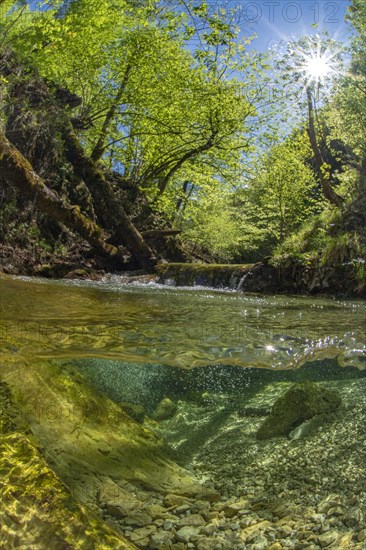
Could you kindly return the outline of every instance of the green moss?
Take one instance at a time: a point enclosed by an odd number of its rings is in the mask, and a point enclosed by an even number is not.
[[[288,435],[292,430],[303,422],[319,415],[333,412],[341,404],[341,399],[334,393],[310,381],[306,381],[294,385],[285,392],[275,403],[270,414],[260,427],[257,433],[258,439],[267,439],[273,437],[284,435]]]
[[[2,459],[2,491],[0,517],[2,528],[2,542],[6,548],[21,547],[29,547],[60,549],[75,548],[98,548],[102,549],[115,548],[128,550],[134,547],[93,514],[76,502],[69,490],[49,467],[42,455],[42,448],[32,444],[30,438],[16,422],[16,412],[8,386],[1,382],[0,389],[1,422],[0,451]]]

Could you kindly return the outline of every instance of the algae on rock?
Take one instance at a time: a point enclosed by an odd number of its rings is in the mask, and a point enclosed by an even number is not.
[[[166,397],[165,398],[161,400],[156,409],[153,415],[153,418],[158,421],[162,420],[166,420],[172,417],[173,417],[177,410],[177,405],[170,399]]]
[[[275,403],[269,415],[257,431],[257,439],[267,439],[273,437],[287,435],[295,428],[303,422],[316,416],[333,412],[340,405],[341,401],[339,396],[333,392],[322,387],[310,381],[306,381],[301,383],[292,385]]]
[[[160,492],[160,494],[171,493],[194,495],[202,491],[201,485],[188,471],[174,463],[170,458],[166,445],[158,436],[128,416],[121,407],[93,389],[76,369],[69,363],[59,364],[49,361],[32,362],[4,365],[2,376],[12,389],[16,403],[36,440],[40,442],[46,450],[47,459],[54,470],[80,500],[90,506],[95,506],[99,489],[107,479],[112,479],[124,486],[127,481],[138,487]]]
[[[126,540],[86,508],[79,505],[68,488],[51,469],[41,454],[43,450],[31,443],[31,435],[27,434],[21,422],[21,414],[14,406],[9,387],[0,381],[0,406],[1,410],[0,431],[1,477],[1,497],[0,520],[1,527],[0,548],[7,548],[51,548],[57,550],[68,548],[90,548],[132,550],[136,547]]]

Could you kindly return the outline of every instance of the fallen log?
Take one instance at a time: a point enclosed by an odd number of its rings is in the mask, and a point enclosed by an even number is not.
[[[130,220],[124,208],[118,201],[111,186],[102,171],[85,153],[71,125],[63,129],[63,138],[65,145],[65,153],[68,161],[73,165],[75,172],[86,184],[92,196],[95,211],[99,220],[102,225],[110,230],[117,241],[125,245],[140,267],[146,268],[156,264],[156,259],[152,251],[145,242],[142,236]]]
[[[81,213],[79,206],[71,205],[62,199],[52,190],[48,187],[40,176],[36,174],[28,160],[21,154],[17,148],[12,145],[2,132],[0,132],[0,169],[2,177],[15,187],[24,195],[33,201],[36,207],[57,222],[63,223],[66,227],[80,235],[93,246],[98,253],[102,255],[124,263],[124,257],[121,251],[117,247],[105,242],[103,231],[99,226]]]

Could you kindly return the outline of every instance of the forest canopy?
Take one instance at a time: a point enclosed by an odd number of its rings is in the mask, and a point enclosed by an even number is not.
[[[355,262],[361,281],[364,275],[366,194],[365,187],[366,70],[365,43],[366,7],[361,0],[352,0],[347,17],[354,31],[349,48],[322,34],[299,37],[266,54],[258,54],[236,24],[235,10],[192,1],[56,0],[37,5],[7,0],[1,4],[0,78],[1,94],[1,240],[7,245],[32,249],[39,260],[69,251],[79,238],[119,268],[151,266],[161,257],[170,260],[203,259],[207,261],[254,262],[271,255],[274,262]]]

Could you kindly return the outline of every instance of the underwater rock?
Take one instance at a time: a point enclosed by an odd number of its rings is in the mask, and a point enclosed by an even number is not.
[[[98,497],[99,505],[107,510],[109,515],[119,518],[123,518],[130,515],[141,507],[143,503],[129,492],[124,490],[119,486],[111,481],[108,481],[103,484],[99,490]]]
[[[258,439],[267,439],[272,437],[288,435],[293,430],[302,423],[318,415],[330,413],[334,411],[341,403],[340,397],[335,393],[309,381],[305,381],[294,385],[280,397],[275,403],[270,413],[258,430],[256,435]]]
[[[149,543],[149,538],[157,529],[157,527],[153,525],[143,527],[134,529],[130,534],[129,537],[132,542],[136,543],[137,546],[141,548],[146,548]]]
[[[152,550],[159,550],[166,545],[166,547],[170,547],[172,543],[174,537],[173,533],[171,533],[166,531],[162,531],[152,535],[150,538],[149,548]]]
[[[204,525],[205,524],[205,520],[203,518],[200,514],[190,514],[186,516],[179,520],[179,524],[181,527],[186,526],[199,527]]]
[[[137,422],[142,424],[144,420],[145,416],[145,410],[143,406],[141,405],[129,402],[121,402],[120,405],[124,412]]]
[[[176,506],[187,505],[188,500],[185,496],[173,494],[167,494],[164,499],[164,505],[168,507],[174,507]]]
[[[321,548],[327,547],[334,543],[335,541],[338,537],[338,533],[335,531],[329,531],[322,534],[318,537],[318,542]]]
[[[118,486],[127,481],[146,490],[157,491],[161,494],[169,493],[189,495],[194,495],[202,491],[202,486],[192,474],[172,461],[164,443],[157,435],[134,421],[123,412],[119,406],[91,387],[77,369],[67,361],[63,364],[49,361],[18,363],[16,370],[12,364],[2,366],[2,377],[14,391],[16,402],[22,410],[22,416],[29,425],[35,437],[46,449],[50,456],[54,470],[82,502],[94,500],[102,483],[101,476],[118,481]],[[86,483],[81,483],[80,479],[86,479]]]
[[[154,419],[159,421],[161,420],[165,420],[171,418],[175,414],[177,410],[177,406],[172,400],[168,398],[165,398],[160,401],[153,415]]]
[[[147,506],[146,505],[146,510],[149,515],[151,516],[152,520],[165,519],[166,515],[166,510],[163,506],[156,504],[152,504]]]
[[[176,539],[181,542],[185,543],[189,543],[191,541],[197,540],[197,537],[199,533],[199,529],[195,527],[189,526],[185,526],[183,527],[177,531],[176,535]]]
[[[226,504],[223,509],[223,513],[224,512],[226,517],[231,518],[238,514],[241,510],[247,510],[249,507],[249,501],[247,500],[239,500],[239,501],[231,503]]]
[[[129,525],[133,527],[144,527],[150,525],[152,522],[152,518],[145,511],[141,510],[133,513],[126,518],[125,523],[127,525]]]
[[[113,548],[123,550],[132,550],[136,548],[84,506],[80,506],[72,493],[49,466],[44,457],[45,449],[38,444],[34,445],[28,429],[24,427],[21,412],[17,407],[8,386],[0,381],[0,408],[2,421],[0,435],[1,475],[4,491],[2,491],[0,513],[1,537],[0,548],[51,548],[55,549],[80,548],[87,544],[89,548]]]

